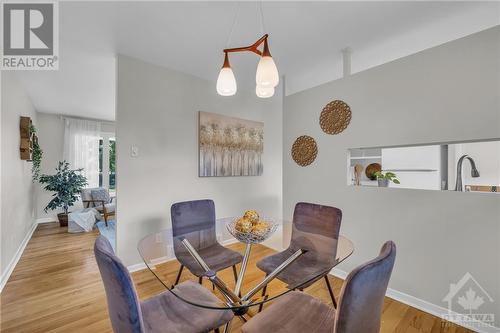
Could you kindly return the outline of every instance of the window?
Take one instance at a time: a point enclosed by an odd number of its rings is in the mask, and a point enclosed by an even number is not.
[[[102,187],[103,185],[103,171],[102,173],[103,165],[103,140],[102,137],[99,141],[99,187]]]
[[[105,187],[112,191],[116,189],[116,142],[115,138],[110,135],[103,135],[99,142],[99,187]]]
[[[116,142],[115,138],[111,138],[109,141],[109,189],[114,190],[116,189]]]

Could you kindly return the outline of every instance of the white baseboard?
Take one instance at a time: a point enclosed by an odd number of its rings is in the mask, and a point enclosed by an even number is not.
[[[57,222],[57,220],[52,217],[46,217],[44,218],[40,218],[36,219],[36,224],[49,223],[53,222]]]
[[[145,263],[138,263],[133,265],[127,266],[127,270],[130,272],[134,272],[142,270],[147,269],[147,265],[146,267]]]
[[[229,239],[228,239],[224,241],[221,242],[221,245],[225,246],[236,243],[239,241],[235,238],[231,238]]]
[[[388,297],[415,308],[420,310],[431,314],[442,319],[444,315],[449,315],[450,313],[448,309],[410,295],[396,290],[394,289],[388,288],[386,295]],[[458,325],[463,326],[476,332],[485,333],[500,333],[500,329],[486,324],[481,325],[481,328],[469,323],[457,322],[453,322]],[[347,277],[348,273],[337,268],[335,268],[329,273],[343,280]],[[458,315],[452,312],[451,315]]]
[[[129,272],[134,272],[142,270],[147,269],[147,267],[145,263],[141,262],[142,263],[134,264],[126,267]],[[164,256],[166,257],[161,257],[155,260],[154,264],[159,264],[164,263],[175,260],[177,259],[174,257],[170,257]],[[221,242],[221,244],[225,246],[238,242],[235,238],[232,238]]]
[[[337,268],[333,268],[330,272],[330,274],[343,280],[345,280],[348,274],[344,271]]]
[[[19,247],[14,256],[8,265],[5,272],[2,275],[0,281],[0,293],[1,293],[3,289],[14,269],[22,255],[26,246],[31,238],[37,226],[37,223],[33,223],[33,224],[25,237]]]

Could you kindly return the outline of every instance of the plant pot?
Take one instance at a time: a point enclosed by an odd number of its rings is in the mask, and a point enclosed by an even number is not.
[[[389,180],[387,179],[378,179],[378,187],[388,187],[389,183]]]
[[[58,213],[57,216],[59,221],[60,227],[67,227],[68,225],[68,214],[62,213]]]

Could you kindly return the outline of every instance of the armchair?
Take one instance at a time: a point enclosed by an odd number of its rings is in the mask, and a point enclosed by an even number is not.
[[[87,188],[82,190],[81,195],[83,206],[85,208],[96,208],[103,217],[106,227],[108,224],[108,220],[110,216],[115,216],[116,206],[115,198],[110,197],[108,189],[100,187],[96,188]]]

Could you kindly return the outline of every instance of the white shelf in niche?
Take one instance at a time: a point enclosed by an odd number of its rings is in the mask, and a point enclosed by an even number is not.
[[[378,186],[378,181],[361,181],[360,184],[360,186]]]
[[[376,159],[381,159],[381,156],[353,156],[355,157],[350,157],[351,160],[359,160]]]

